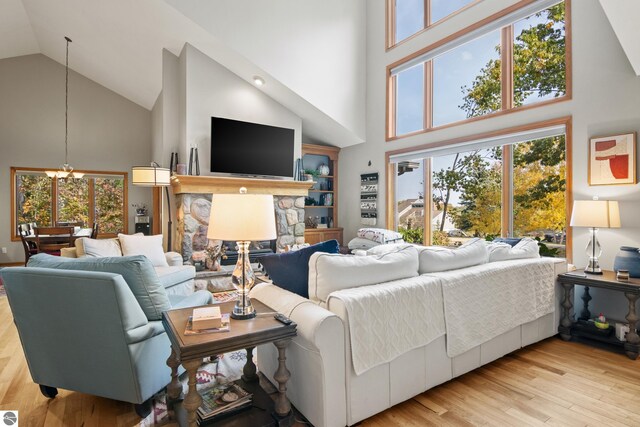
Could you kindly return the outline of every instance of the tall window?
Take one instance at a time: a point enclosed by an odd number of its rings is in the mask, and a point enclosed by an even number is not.
[[[468,27],[457,39],[443,44],[436,44],[388,67],[388,82],[391,93],[388,109],[389,124],[387,140],[458,123],[472,119],[535,104],[567,99],[570,90],[567,79],[568,62],[566,28],[569,24],[565,2],[561,1],[545,9],[536,11],[535,7],[540,7],[538,2],[531,3],[509,14],[499,12],[493,21],[481,28]],[[547,5],[555,1],[548,0],[541,3]]]
[[[388,0],[387,9],[390,30],[387,36],[387,46],[391,47],[407,38],[424,30],[436,23],[443,20],[454,13],[474,3],[476,3],[480,0]]]
[[[127,201],[127,174],[119,172],[86,173],[82,179],[67,179],[49,178],[43,170],[33,169],[11,168],[12,178],[13,239],[19,238],[16,233],[18,224],[33,223],[42,226],[50,226],[63,222],[80,222],[90,228],[94,222],[99,224],[100,236],[112,236],[126,231]]]
[[[447,147],[427,150],[421,155],[416,153],[411,160],[404,160],[408,155],[400,155],[397,161],[391,154],[391,170],[395,171],[394,185],[395,189],[394,216],[396,228],[410,242],[457,247],[475,236],[489,240],[501,236],[538,238],[544,255],[566,256],[567,186],[567,138],[560,129],[537,134],[543,137],[528,138],[513,134],[506,139],[486,140],[468,145],[473,149]]]

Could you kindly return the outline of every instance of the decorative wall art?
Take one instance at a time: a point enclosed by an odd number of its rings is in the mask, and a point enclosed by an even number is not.
[[[361,223],[365,225],[372,226],[376,225],[377,221],[377,204],[378,182],[378,173],[370,173],[366,174],[361,174]]]
[[[613,185],[634,184],[637,182],[636,177],[636,134],[634,133],[623,134],[611,136],[591,138],[589,150],[589,185]]]

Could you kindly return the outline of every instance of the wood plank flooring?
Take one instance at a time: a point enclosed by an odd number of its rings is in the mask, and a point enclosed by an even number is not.
[[[640,361],[631,361],[626,356],[572,342],[566,343],[557,338],[551,338],[511,354],[481,368],[426,392],[362,422],[362,426],[495,426],[640,426]],[[0,296],[0,410],[19,410],[21,426],[135,426],[139,421],[130,404],[63,390],[52,400],[45,399],[31,379],[6,298]]]

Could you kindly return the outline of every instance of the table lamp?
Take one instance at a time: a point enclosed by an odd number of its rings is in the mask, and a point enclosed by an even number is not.
[[[591,237],[586,248],[587,255],[589,259],[588,265],[585,269],[585,273],[594,274],[602,274],[598,259],[602,253],[602,249],[597,237],[598,228],[620,228],[621,224],[620,219],[618,201],[613,201],[599,200],[595,197],[594,200],[588,200],[574,201],[570,225],[573,227],[590,227]]]
[[[172,230],[171,209],[171,205],[168,188],[171,183],[171,173],[170,169],[160,167],[156,162],[152,162],[150,166],[136,166],[132,167],[132,184],[137,186],[156,187],[164,187],[167,201],[168,226],[167,229],[167,251],[172,251]]]
[[[239,194],[213,194],[207,237],[213,240],[236,240],[238,247],[238,260],[232,275],[232,283],[239,293],[237,301],[231,316],[235,319],[249,319],[255,317],[255,310],[252,305],[248,294],[255,281],[255,276],[250,264],[249,247],[251,241],[275,239],[277,237],[275,224],[274,201],[272,195],[256,194],[247,194],[246,188],[242,187]]]

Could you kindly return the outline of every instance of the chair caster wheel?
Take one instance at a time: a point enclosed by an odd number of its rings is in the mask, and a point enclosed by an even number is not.
[[[152,408],[152,398],[151,398],[141,404],[134,404],[134,408],[137,415],[142,419],[144,419],[148,417],[151,412]]]
[[[40,390],[42,394],[46,397],[51,399],[55,398],[58,393],[58,392],[57,388],[51,387],[44,385],[39,385]]]

